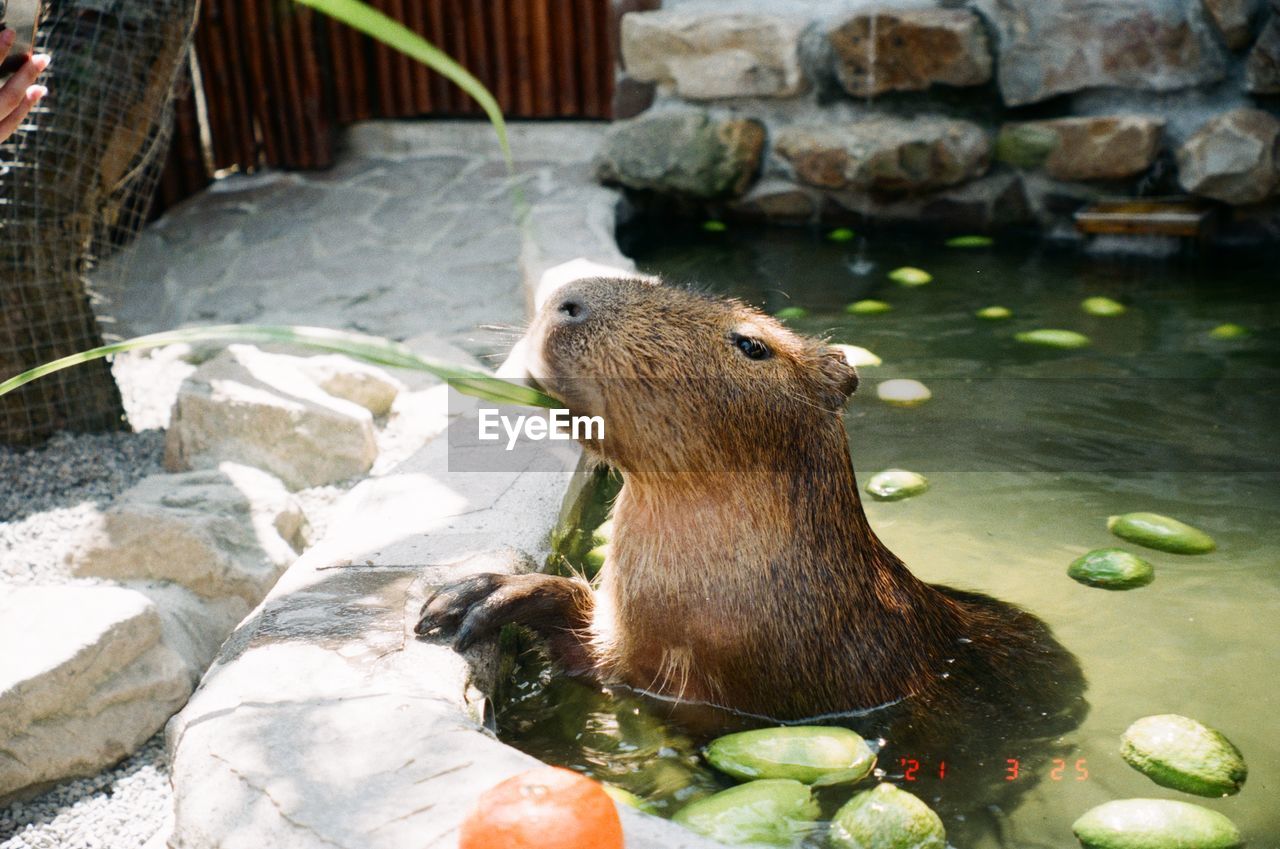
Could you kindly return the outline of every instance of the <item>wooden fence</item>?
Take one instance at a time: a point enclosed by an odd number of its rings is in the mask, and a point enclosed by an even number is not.
[[[477,104],[448,81],[398,53],[291,0],[203,0],[194,53],[198,71],[192,93],[177,104],[174,140],[155,204],[158,211],[198,191],[212,180],[211,170],[253,170],[262,166],[290,169],[321,169],[334,163],[334,129],[363,119],[426,116],[473,116],[482,114]],[[617,4],[606,0],[370,0],[372,5],[415,30],[467,68],[491,90],[508,118],[610,118],[613,94]],[[212,161],[206,162],[194,87],[202,92]]]

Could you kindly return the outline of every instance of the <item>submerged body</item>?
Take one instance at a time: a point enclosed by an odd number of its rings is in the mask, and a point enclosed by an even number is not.
[[[550,575],[479,576],[439,590],[426,604],[417,632],[456,631],[460,648],[511,621],[538,631],[565,669],[661,696],[783,721],[856,712],[901,702],[915,725],[926,713],[956,719],[1012,711],[1042,718],[1064,708],[1084,688],[1079,668],[1042,623],[1022,610],[982,596],[930,585],[918,580],[876,536],[863,513],[841,414],[859,378],[838,349],[793,333],[775,320],[736,301],[675,289],[642,280],[587,280],[566,286],[543,308],[528,335],[534,377],[576,415],[603,415],[606,438],[585,442],[588,451],[621,471],[625,482],[614,506],[611,550],[595,590],[582,582]]]

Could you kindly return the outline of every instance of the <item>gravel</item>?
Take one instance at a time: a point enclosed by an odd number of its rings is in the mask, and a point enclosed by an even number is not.
[[[0,498],[0,584],[43,584],[67,581],[71,577],[63,559],[74,538],[93,521],[113,497],[145,477],[162,471],[164,435],[161,431],[154,430],[137,433],[81,434],[60,433],[39,448],[21,451],[0,447],[0,480],[5,482]]]
[[[136,753],[112,769],[89,778],[66,782],[31,801],[15,803],[0,809],[0,849],[123,849],[143,846],[163,828],[170,813],[172,802],[162,734],[156,734]]]
[[[162,471],[164,434],[160,430],[151,430],[138,433],[75,434],[58,433],[42,446],[24,451],[0,446],[0,479],[7,483],[0,493],[0,522],[11,523],[42,512],[59,509],[87,502],[101,507],[107,505],[113,497],[145,476]]]

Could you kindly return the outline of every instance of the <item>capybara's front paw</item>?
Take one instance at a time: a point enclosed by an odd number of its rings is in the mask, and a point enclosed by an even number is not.
[[[454,633],[454,649],[462,651],[508,624],[524,625],[545,636],[571,633],[589,623],[592,607],[590,586],[581,581],[538,573],[511,575],[486,573],[473,576],[437,589],[423,606],[415,633],[425,635],[438,631],[444,634]]]
[[[455,634],[455,647],[461,652],[478,637],[477,627],[482,624],[480,620],[489,617],[483,611],[482,603],[499,589],[507,576],[494,573],[483,573],[438,588],[429,596],[421,609],[418,622],[414,630],[417,635],[425,636],[437,631],[443,635]],[[471,616],[473,609],[478,611],[476,617]]]

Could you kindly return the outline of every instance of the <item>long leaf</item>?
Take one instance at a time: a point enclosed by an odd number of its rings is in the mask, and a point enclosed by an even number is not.
[[[505,122],[498,104],[492,95],[478,79],[442,51],[399,22],[358,0],[294,0],[338,20],[417,60],[458,85],[481,106],[495,129],[509,172],[515,171]],[[488,2],[488,0],[473,0],[473,2]]]
[[[447,382],[459,392],[493,402],[546,408],[559,407],[561,402],[532,388],[484,373],[420,356],[403,344],[374,336],[316,327],[268,325],[221,325],[190,328],[147,335],[96,348],[46,363],[0,383],[0,396],[39,378],[75,365],[122,352],[167,346],[174,344],[212,341],[228,343],[289,344],[340,353],[375,364],[427,372]]]

